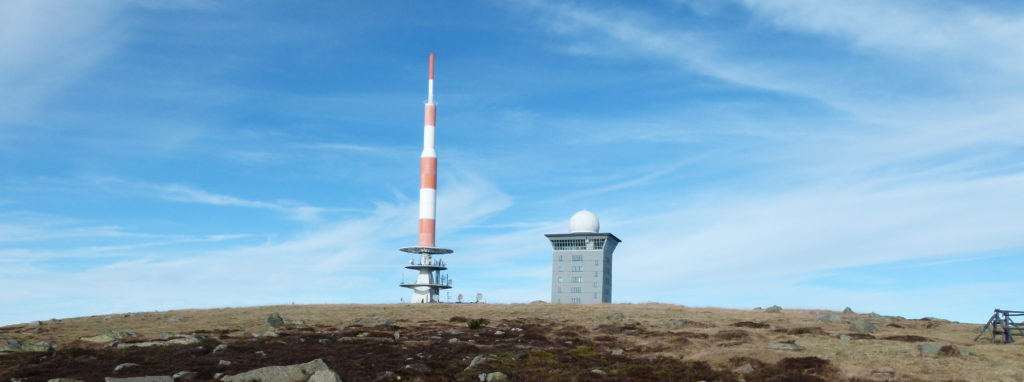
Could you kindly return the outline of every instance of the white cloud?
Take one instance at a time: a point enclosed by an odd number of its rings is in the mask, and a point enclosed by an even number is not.
[[[122,37],[120,26],[112,21],[112,16],[119,12],[116,3],[100,0],[72,2],[59,1],[13,0],[0,3],[0,102],[0,122],[21,121],[34,114],[45,98],[71,83],[111,53]]]
[[[209,307],[298,302],[386,302],[406,294],[397,285],[402,275],[403,254],[396,249],[413,244],[417,225],[416,201],[404,200],[398,203],[378,203],[376,208],[362,216],[341,219],[289,237],[277,243],[199,248],[188,255],[168,257],[155,255],[145,246],[102,249],[128,260],[95,267],[86,272],[63,272],[42,267],[34,263],[33,250],[19,250],[24,255],[7,257],[8,261],[0,270],[0,290],[10,291],[0,296],[0,305],[21,307],[17,313],[0,317],[0,325],[37,319],[105,313],[116,311],[140,311],[160,309]],[[439,235],[450,235],[459,230],[471,227],[511,205],[511,198],[477,175],[464,172],[442,178],[439,207],[441,223]],[[230,197],[187,192],[182,198],[213,204],[252,206],[260,209],[261,204]],[[235,236],[216,236],[226,242]]]

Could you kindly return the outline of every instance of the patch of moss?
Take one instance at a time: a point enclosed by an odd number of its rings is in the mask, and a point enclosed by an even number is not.
[[[592,357],[596,356],[600,353],[594,349],[590,346],[585,346],[569,351],[568,354],[583,357]]]

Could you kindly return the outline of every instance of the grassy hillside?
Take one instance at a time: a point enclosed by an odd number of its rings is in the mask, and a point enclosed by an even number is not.
[[[112,374],[113,366],[124,361],[139,363],[137,375],[171,374],[183,370],[200,371],[200,379],[211,379],[215,373],[232,374],[267,365],[298,363],[321,358],[347,381],[399,378],[403,380],[476,380],[478,370],[464,370],[476,355],[494,354],[489,368],[502,371],[515,380],[709,380],[789,380],[1024,381],[1024,345],[1006,345],[972,341],[980,326],[933,319],[913,319],[822,311],[784,310],[778,313],[651,304],[562,305],[538,304],[358,305],[295,305],[123,314],[66,319],[0,327],[0,339],[30,344],[53,340],[55,349],[49,352],[9,352],[0,354],[0,382],[15,377],[37,382],[57,377],[76,377],[95,380]],[[204,337],[200,344],[121,348],[80,340],[107,331],[135,333],[120,340],[121,345],[156,340],[169,334],[198,334]],[[267,337],[267,316],[275,312],[296,324]],[[942,348],[937,355],[922,355],[917,344],[924,342],[958,345]],[[869,334],[856,333],[849,322],[860,319],[872,323],[878,330]],[[221,342],[229,344],[228,351],[212,355],[209,350]],[[771,344],[791,344],[802,350],[770,350]],[[487,319],[482,328],[471,329],[467,319]],[[216,366],[221,359],[232,362],[230,366]],[[832,312],[831,320],[821,321],[821,317]]]

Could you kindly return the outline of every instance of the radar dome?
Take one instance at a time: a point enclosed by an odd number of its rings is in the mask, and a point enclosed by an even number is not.
[[[599,230],[599,221],[596,215],[586,210],[582,210],[574,214],[571,218],[569,223],[570,233],[597,233]]]

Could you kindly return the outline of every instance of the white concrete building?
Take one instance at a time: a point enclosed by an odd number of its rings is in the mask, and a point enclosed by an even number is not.
[[[553,249],[551,303],[610,303],[612,290],[612,255],[617,245],[621,240],[611,233],[599,233],[600,224],[597,216],[587,210],[575,213],[570,220],[568,233],[544,235],[550,240]]]

